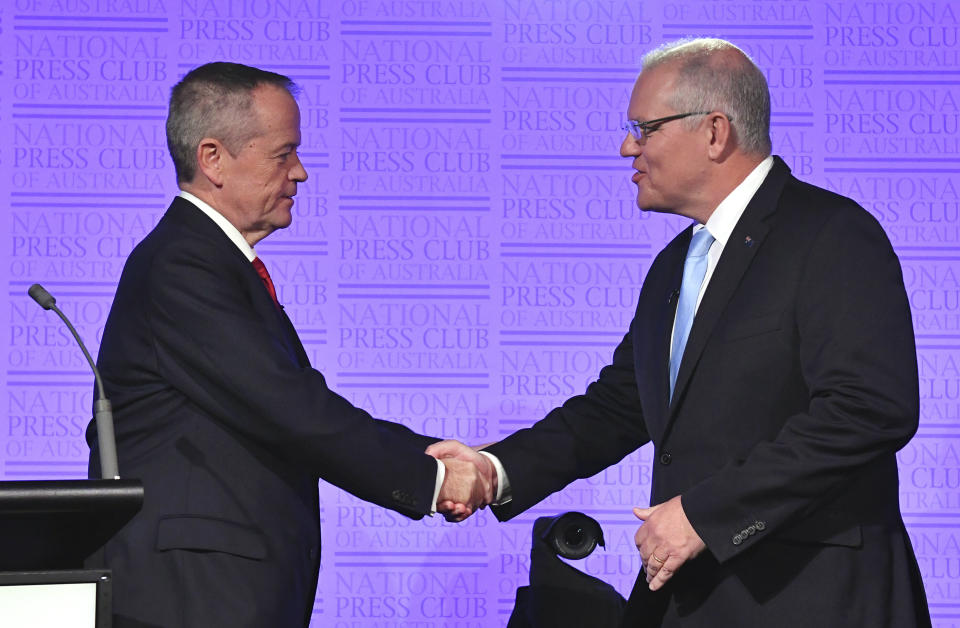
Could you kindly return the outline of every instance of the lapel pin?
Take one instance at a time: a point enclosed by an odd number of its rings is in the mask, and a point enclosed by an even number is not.
[[[746,236],[744,240],[744,244],[748,247],[752,247],[754,243],[753,239],[748,235],[749,236]]]

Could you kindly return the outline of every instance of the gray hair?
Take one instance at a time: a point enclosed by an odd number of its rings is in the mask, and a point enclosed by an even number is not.
[[[285,76],[246,65],[224,62],[212,62],[193,69],[172,89],[166,126],[167,144],[175,167],[178,183],[192,182],[197,172],[196,150],[202,139],[208,137],[219,139],[231,155],[236,155],[244,144],[260,132],[259,121],[250,119],[254,89],[263,85],[273,85],[295,95],[297,88],[291,79]]]
[[[741,150],[753,154],[769,155],[771,151],[770,128],[770,97],[766,78],[751,58],[737,46],[724,40],[711,38],[690,38],[667,43],[647,53],[642,60],[642,70],[646,71],[661,65],[677,63],[677,70],[675,90],[669,100],[671,106],[679,112],[700,111],[721,111],[730,118]],[[697,124],[697,118],[682,121],[691,128]]]

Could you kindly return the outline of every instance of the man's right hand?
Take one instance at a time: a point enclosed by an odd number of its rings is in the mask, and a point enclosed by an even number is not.
[[[462,521],[478,510],[493,502],[497,491],[497,475],[494,466],[487,458],[471,448],[457,441],[449,440],[436,443],[427,448],[426,453],[440,460],[445,466],[446,471],[444,481],[438,498],[437,508],[449,521]]]

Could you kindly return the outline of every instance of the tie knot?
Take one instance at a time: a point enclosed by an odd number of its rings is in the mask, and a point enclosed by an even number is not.
[[[702,257],[706,254],[715,239],[706,227],[697,231],[693,236],[688,251],[687,257]]]

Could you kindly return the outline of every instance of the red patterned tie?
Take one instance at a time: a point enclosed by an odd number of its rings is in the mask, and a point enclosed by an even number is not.
[[[276,306],[279,308],[280,306],[274,285],[266,268],[262,261],[257,256],[252,262],[253,265],[270,295]]]

